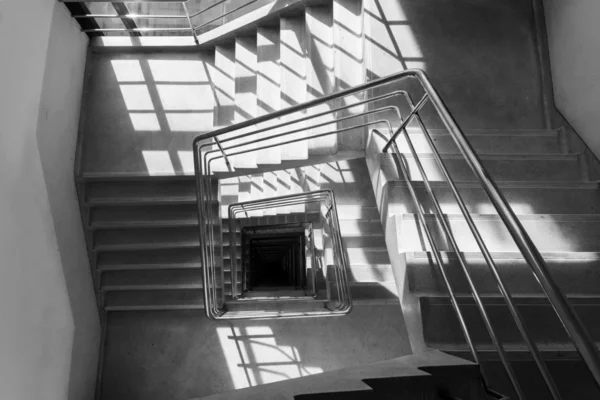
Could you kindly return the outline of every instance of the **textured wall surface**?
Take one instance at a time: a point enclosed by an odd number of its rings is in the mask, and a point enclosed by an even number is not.
[[[82,33],[76,21],[72,19],[66,7],[56,3],[49,38],[37,131],[37,139],[57,241],[75,329],[72,349],[68,400],[93,399],[96,376],[100,335],[99,321],[92,281],[73,174],[75,151],[77,139],[83,82],[87,51],[88,37]]]
[[[600,2],[593,0],[545,0],[544,2],[555,99],[556,106],[586,143],[596,156],[600,156],[600,136],[597,129],[600,123],[600,115],[598,111],[598,104],[600,100],[600,39],[600,29],[596,20],[600,14]]]

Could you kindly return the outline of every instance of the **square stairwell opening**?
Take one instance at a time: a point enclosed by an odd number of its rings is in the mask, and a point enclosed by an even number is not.
[[[312,257],[314,253],[312,222],[300,223],[267,225],[252,227],[243,227],[242,232],[242,297],[249,297],[255,292],[271,292],[292,291],[297,294],[306,295],[308,290],[314,292],[314,285],[308,285],[307,272],[312,270]]]

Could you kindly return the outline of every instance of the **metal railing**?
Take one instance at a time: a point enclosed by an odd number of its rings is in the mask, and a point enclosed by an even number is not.
[[[422,114],[425,107],[430,106],[428,117],[432,115],[440,120],[493,205],[541,287],[545,295],[598,385],[600,386],[600,358],[597,348],[570,304],[553,279],[543,258],[495,183],[488,173],[424,72],[420,70],[407,70],[301,104],[198,136],[193,145],[198,194],[200,226],[205,227],[207,211],[206,205],[211,196],[207,190],[210,186],[212,162],[223,158],[234,159],[239,156],[330,135],[339,135],[380,125],[388,130],[382,152],[391,152],[398,174],[404,176],[418,212],[418,220],[429,244],[446,287],[473,360],[481,365],[478,353],[448,277],[432,232],[425,219],[425,214],[411,181],[410,171],[396,142],[400,135],[404,137],[427,192],[433,203],[436,217],[459,262],[472,293],[473,298],[516,393],[521,400],[526,398],[467,267],[467,263],[447,222],[407,130],[410,124],[416,124],[426,139],[438,167],[449,186],[508,307],[512,317],[545,381],[552,398],[561,399],[553,379],[507,288],[500,275],[492,257],[427,128]],[[220,139],[219,148],[214,150],[206,139]],[[202,245],[204,266],[210,266],[208,253]],[[319,121],[328,114],[335,119],[310,125],[310,120]],[[483,380],[490,395],[489,380],[482,368]],[[315,108],[327,104],[331,106],[328,110],[316,113]],[[315,133],[315,129],[322,129],[333,125],[332,130],[322,133]],[[381,137],[379,130],[373,128],[373,134]],[[412,99],[416,92],[419,99],[415,104]],[[201,227],[201,236],[208,235]],[[398,90],[401,85],[408,89]]]
[[[212,4],[196,12],[190,13],[186,4],[189,0],[175,2],[172,0],[155,0],[151,3],[179,3],[183,12],[180,14],[140,14],[132,13],[100,14],[93,13],[72,15],[74,19],[80,20],[84,19],[105,20],[107,19],[127,21],[146,20],[182,20],[186,26],[160,27],[139,27],[107,28],[103,27],[82,29],[83,32],[90,33],[116,34],[123,33],[128,33],[145,34],[157,32],[162,33],[190,33],[198,45],[198,31],[221,19],[225,18],[246,7],[247,7],[259,0],[250,0],[219,15],[208,20],[195,24],[196,19],[212,9],[225,3],[230,0],[219,0]],[[111,2],[122,4],[127,2]]]
[[[214,320],[223,319],[264,318],[273,316],[268,314],[260,315],[254,312],[246,315],[237,313],[233,314],[227,312],[226,301],[226,296],[230,297],[229,301],[235,301],[242,293],[238,291],[238,269],[235,245],[236,241],[238,214],[242,213],[246,215],[253,212],[267,208],[282,207],[288,207],[298,205],[318,204],[320,222],[325,233],[331,239],[332,261],[327,267],[333,270],[335,294],[327,301],[327,309],[320,311],[294,312],[286,312],[279,314],[273,317],[317,316],[346,314],[352,309],[352,303],[348,279],[348,262],[343,247],[334,193],[330,190],[314,191],[232,204],[228,208],[229,241],[231,270],[231,293],[227,293],[224,273],[224,269],[219,267],[219,261],[215,254],[215,249],[218,245],[214,235],[215,230],[218,230],[221,218],[212,211],[211,201],[201,201],[200,206],[204,211],[201,218],[200,242],[202,250],[204,299],[206,314],[209,318]],[[312,273],[313,285],[316,289],[316,277],[318,273],[326,273],[319,270],[318,265],[323,265],[324,253],[319,261],[313,252]],[[202,190],[203,195],[209,194]],[[326,244],[322,249],[326,251]],[[241,276],[245,276],[244,270]]]
[[[262,210],[300,205],[307,206],[316,204],[318,211],[307,212],[304,214],[317,214],[323,233],[322,253],[318,257],[313,251],[310,255],[312,259],[311,265],[312,271],[311,275],[313,292],[313,297],[317,296],[317,276],[321,275],[326,280],[328,287],[331,283],[327,279],[331,271],[334,278],[334,289],[333,298],[328,299],[328,311],[302,312],[304,316],[315,315],[319,316],[350,313],[352,304],[348,275],[348,261],[343,246],[335,197],[332,190],[324,189],[319,190],[255,200],[231,204],[228,209],[229,240],[230,246],[232,299],[237,299],[242,293],[237,293],[238,266],[235,254],[235,248],[230,244],[235,242],[235,238],[238,214],[242,213],[246,214]],[[330,263],[322,261],[330,246],[333,258]],[[242,292],[246,287],[245,278],[248,274],[242,269]],[[327,265],[327,272],[322,270],[318,265]],[[332,241],[329,245],[324,241],[327,236]],[[296,316],[292,313],[287,313],[281,316]],[[256,227],[263,228],[263,224]]]

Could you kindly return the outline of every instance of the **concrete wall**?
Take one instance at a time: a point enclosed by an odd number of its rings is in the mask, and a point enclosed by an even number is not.
[[[544,127],[541,78],[536,50],[536,38],[532,4],[530,0],[452,0],[364,0],[366,78],[373,79],[411,68],[424,69],[462,128],[484,129],[538,129]],[[442,126],[436,119],[429,122]],[[420,96],[419,90],[413,96]],[[430,111],[428,105],[424,112]]]
[[[0,2],[0,47],[2,54],[0,65],[0,160],[0,256],[1,263],[0,280],[0,355],[0,398],[26,400],[38,398],[62,400],[69,397],[71,374],[73,342],[76,329],[68,293],[48,188],[53,182],[45,182],[39,147],[36,135],[48,48],[48,40],[60,26],[61,22],[52,23],[55,7],[65,6],[46,0],[8,0]],[[35,30],[23,29],[23,21],[28,22]],[[52,98],[51,93],[46,93],[47,98]]]
[[[598,39],[600,32],[597,19],[600,14],[600,2],[593,0],[544,0],[553,85],[556,106],[586,143],[596,156],[600,156],[600,135],[597,130],[600,125],[600,115],[598,111],[598,104],[600,100],[600,43]]]
[[[59,250],[75,329],[72,348],[69,393],[69,400],[93,399],[100,341],[100,327],[88,257],[73,175],[74,162],[88,41],[88,37],[83,33],[64,5],[56,3],[50,32],[38,121],[37,140]]]

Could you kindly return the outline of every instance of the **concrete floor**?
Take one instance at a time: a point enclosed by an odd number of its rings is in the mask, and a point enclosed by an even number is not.
[[[109,314],[106,336],[101,398],[108,400],[182,400],[304,376],[394,358],[411,353],[399,305],[362,305],[355,307],[349,315],[340,317],[228,322],[216,322],[208,320],[202,311],[134,312]]]

